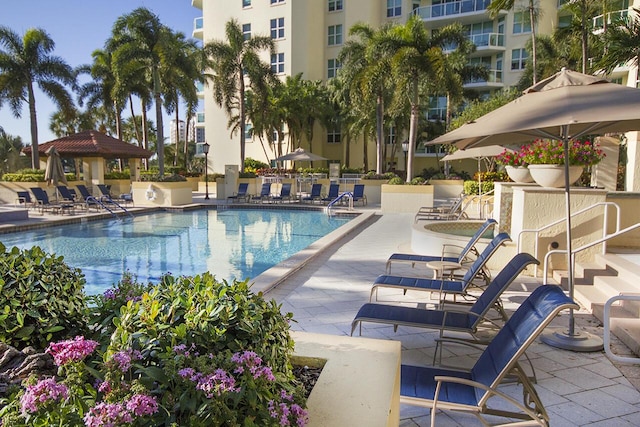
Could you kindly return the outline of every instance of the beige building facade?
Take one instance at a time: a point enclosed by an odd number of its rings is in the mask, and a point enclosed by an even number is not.
[[[468,60],[485,65],[490,70],[488,79],[469,83],[465,86],[487,96],[494,91],[517,85],[528,57],[524,46],[531,38],[531,29],[526,8],[528,1],[518,2],[512,11],[503,11],[492,19],[486,9],[491,0],[463,0],[459,1],[417,0],[192,0],[192,6],[202,10],[202,17],[195,20],[193,36],[205,42],[212,40],[225,40],[225,24],[231,19],[236,19],[245,32],[255,35],[269,35],[275,40],[276,52],[271,58],[265,53],[264,61],[270,62],[275,72],[283,78],[301,73],[304,79],[325,81],[335,76],[339,68],[337,58],[352,26],[360,21],[376,27],[389,22],[404,23],[413,14],[420,16],[428,29],[433,30],[455,22],[461,23],[477,48]],[[199,112],[196,126],[204,128],[205,139],[211,146],[209,160],[211,171],[224,172],[224,165],[238,164],[240,159],[239,134],[230,135],[226,113],[214,103],[211,87],[206,86],[199,92],[203,101],[204,111]],[[346,143],[339,133],[317,127],[314,132],[313,152],[343,165],[349,148],[350,167],[363,167],[364,145],[362,140]],[[562,0],[541,0],[537,3],[540,11],[536,34],[551,34],[557,27],[569,23],[561,10]],[[269,163],[276,157],[272,149],[263,146],[257,138],[247,138],[246,156]],[[416,172],[428,167],[437,167],[439,156],[422,146],[416,154]],[[619,83],[631,86],[635,85],[635,68],[625,66],[619,68],[611,77]],[[444,119],[447,100],[434,98],[430,102],[428,116],[430,120]],[[592,17],[597,26],[614,16],[631,12],[628,2],[620,2],[619,9],[606,16]],[[394,158],[385,159],[386,164],[400,170],[404,169],[405,161],[402,149],[396,149]],[[368,146],[368,170],[375,169],[375,144],[371,140]],[[628,189],[638,191],[635,167],[631,167]],[[403,135],[396,136],[387,130],[389,143]],[[640,156],[632,146],[628,153],[633,157]],[[635,142],[633,134],[627,138]]]

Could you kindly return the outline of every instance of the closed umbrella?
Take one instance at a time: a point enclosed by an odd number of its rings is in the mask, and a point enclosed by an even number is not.
[[[47,160],[45,172],[45,180],[48,185],[52,185],[56,186],[59,183],[68,184],[65,175],[64,170],[61,159],[58,152],[53,146],[48,149],[46,153],[48,157]]]
[[[433,140],[429,144],[453,144],[462,149],[491,145],[511,145],[542,137],[563,141],[565,158],[568,158],[569,141],[591,134],[617,133],[640,129],[640,90],[611,83],[602,78],[564,69],[554,75],[525,90],[523,96],[455,130]],[[602,340],[585,332],[575,332],[573,311],[570,312],[568,331],[557,330],[544,336],[542,340],[556,347],[579,351],[597,351],[602,349]],[[565,184],[567,247],[568,255],[572,252],[569,168],[569,164],[565,162]],[[574,287],[573,261],[570,254],[568,265],[569,294],[573,299]]]

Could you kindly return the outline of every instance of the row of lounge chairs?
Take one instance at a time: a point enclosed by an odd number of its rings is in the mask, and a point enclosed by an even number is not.
[[[544,285],[535,289],[509,318],[502,305],[501,296],[525,268],[540,262],[528,253],[517,253],[492,280],[485,267],[488,260],[499,247],[511,239],[506,233],[498,233],[482,252],[474,248],[483,234],[497,223],[488,219],[457,256],[451,256],[449,261],[459,263],[466,274],[458,279],[441,276],[436,279],[383,275],[378,277],[372,286],[370,301],[360,308],[352,323],[351,335],[358,329],[362,335],[362,323],[374,323],[392,325],[395,331],[400,326],[435,330],[439,332],[431,366],[419,366],[401,365],[401,403],[431,408],[431,425],[435,425],[438,410],[462,411],[474,414],[484,425],[488,425],[484,415],[495,415],[519,420],[512,425],[533,425],[548,426],[549,418],[534,387],[535,373],[531,364],[531,375],[519,364],[529,346],[561,310],[578,307],[557,285]],[[379,288],[389,288],[426,291],[439,293],[438,304],[433,308],[422,308],[422,304],[412,306],[377,303]],[[442,366],[442,351],[444,343],[478,346],[484,349],[470,371]],[[410,254],[392,254],[387,264],[387,274],[393,262],[420,263],[447,259],[443,248],[443,256],[418,256]],[[523,385],[523,401],[520,402],[498,389],[501,384],[515,379]],[[497,397],[508,403],[495,405]],[[375,292],[376,302],[370,302]],[[498,315],[489,315],[493,309]],[[458,302],[454,296],[463,297]]]
[[[340,195],[338,184],[330,184],[328,192],[324,196],[322,192],[323,184],[317,183],[313,184],[310,193],[297,199],[291,192],[291,183],[283,183],[279,193],[272,193],[272,183],[263,183],[259,194],[254,195],[248,194],[248,183],[240,183],[236,193],[228,197],[228,201],[235,202],[270,203],[293,202],[299,201],[302,203],[329,203],[337,199]],[[354,203],[360,203],[364,206],[367,202],[363,184],[356,184],[349,195]]]
[[[93,196],[85,185],[79,183],[74,190],[63,185],[56,186],[56,201],[51,201],[47,192],[43,189],[39,187],[33,187],[28,191],[17,191],[16,205],[23,205],[28,208],[32,208],[38,210],[42,215],[46,211],[63,214],[66,213],[73,214],[76,208],[83,209],[96,208],[94,209],[99,210],[107,205],[112,205],[129,204],[133,203],[132,195],[122,195],[116,198],[111,195],[109,187],[103,184],[98,185],[101,195],[97,197]]]

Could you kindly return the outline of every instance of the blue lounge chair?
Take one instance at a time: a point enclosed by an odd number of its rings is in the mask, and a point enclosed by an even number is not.
[[[531,381],[518,362],[528,348],[560,311],[568,308],[579,309],[578,305],[565,295],[560,287],[553,285],[544,285],[534,290],[515,312],[485,349],[469,371],[430,366],[419,366],[401,365],[400,403],[431,408],[431,425],[435,427],[437,411],[461,411],[475,415],[483,425],[490,425],[483,415],[492,415],[523,420],[520,425],[530,425],[549,426],[549,417]],[[523,387],[523,399],[522,403],[500,390],[499,386],[507,379],[511,381],[514,375]]]
[[[291,183],[283,183],[279,194],[270,197],[270,201],[272,201],[276,203],[279,202],[283,202],[286,200],[291,200]]]
[[[74,211],[74,207],[73,203],[64,202],[62,203],[51,203],[45,190],[39,187],[32,187],[30,189],[34,196],[36,201],[36,206],[40,211],[42,215],[46,209],[55,213],[62,213],[66,212],[71,213]]]
[[[538,260],[528,253],[520,253],[513,257],[505,267],[501,270],[477,299],[468,311],[440,309],[429,310],[421,308],[373,303],[364,304],[359,310],[352,323],[351,336],[359,324],[362,333],[362,322],[368,322],[394,325],[394,332],[399,325],[440,330],[440,337],[443,338],[446,331],[463,332],[474,337],[479,325],[486,320],[486,316],[490,309],[494,308],[505,321],[507,317],[500,300],[501,295],[527,266],[533,264],[539,264]],[[440,340],[436,344],[440,346]],[[435,351],[438,353],[438,346]]]
[[[59,195],[65,202],[74,204],[74,205],[82,208],[86,208],[86,204],[82,201],[78,200],[77,199],[76,195],[72,193],[70,189],[64,185],[57,185],[56,189]]]
[[[354,186],[352,198],[354,204],[358,202],[362,202],[362,204],[364,207],[367,203],[367,199],[365,193],[364,195],[364,191],[365,187],[364,184],[355,184]]]
[[[82,199],[88,208],[92,207],[96,209],[96,210],[100,210],[102,207],[100,203],[89,191],[87,187],[83,184],[77,184],[76,187],[80,193]]]
[[[339,195],[339,184],[330,184],[329,189],[327,196],[322,198],[321,201],[326,202],[331,202],[336,199]]]
[[[268,201],[270,197],[271,185],[271,183],[263,183],[261,189],[261,193],[258,195],[252,196],[251,199],[252,202],[259,202]]]
[[[247,183],[240,183],[238,187],[238,192],[231,196],[226,197],[233,202],[239,201],[246,201],[249,195],[248,194],[248,188],[249,184]]]
[[[414,267],[416,263],[425,263],[435,261],[441,261],[456,262],[462,265],[470,263],[471,261],[470,255],[478,256],[478,252],[475,247],[477,243],[489,229],[497,225],[497,221],[493,219],[487,219],[470,239],[464,248],[454,245],[449,244],[443,245],[441,256],[409,254],[403,253],[394,253],[388,259],[386,265],[386,272],[388,275],[391,271],[391,263],[409,263]],[[460,252],[455,256],[446,256],[452,254],[457,248]]]
[[[375,280],[371,291],[370,300],[380,287],[389,288],[402,289],[406,292],[408,290],[412,290],[436,292],[440,293],[441,302],[449,293],[455,296],[466,296],[469,289],[478,286],[473,283],[477,277],[483,277],[487,285],[489,282],[489,275],[485,270],[486,263],[502,244],[511,240],[507,233],[499,233],[487,246],[479,255],[460,280],[430,279],[415,277],[381,275]]]
[[[320,201],[321,197],[322,188],[322,184],[318,183],[313,183],[312,186],[311,191],[309,195],[302,198],[301,201],[304,203],[308,202],[311,203],[315,203],[316,201]]]
[[[15,203],[16,207],[20,205],[24,205],[25,208],[28,209],[36,207],[36,206],[28,191],[18,191],[16,192],[17,196]]]

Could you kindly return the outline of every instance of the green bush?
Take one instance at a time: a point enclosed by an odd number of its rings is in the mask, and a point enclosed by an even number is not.
[[[121,171],[123,172],[117,171],[112,171],[114,172],[105,173],[104,176],[105,179],[119,180],[120,179],[130,179],[130,172],[128,171]]]
[[[144,182],[178,182],[187,181],[185,177],[177,174],[167,175],[161,176],[157,173],[143,172],[140,176],[140,180]]]
[[[50,341],[62,339],[84,332],[86,323],[87,308],[83,291],[85,280],[80,270],[68,267],[63,261],[63,257],[47,254],[38,247],[20,251],[16,246],[9,250],[0,242],[0,308],[0,341],[18,348],[32,346],[43,351]]]
[[[396,177],[398,176],[396,174],[392,172],[388,172],[383,174],[378,174],[374,171],[370,171],[362,177],[362,179],[375,180],[389,180]]]
[[[420,176],[412,179],[410,183],[412,185],[421,185],[425,184],[426,180],[422,177]]]
[[[392,185],[404,185],[405,183],[404,179],[401,178],[397,176],[395,176],[389,180],[387,184]]]
[[[470,195],[478,195],[478,181],[472,180],[468,180],[463,182],[463,190],[465,194]],[[482,181],[482,194],[492,191],[494,188],[494,182],[488,181]]]

